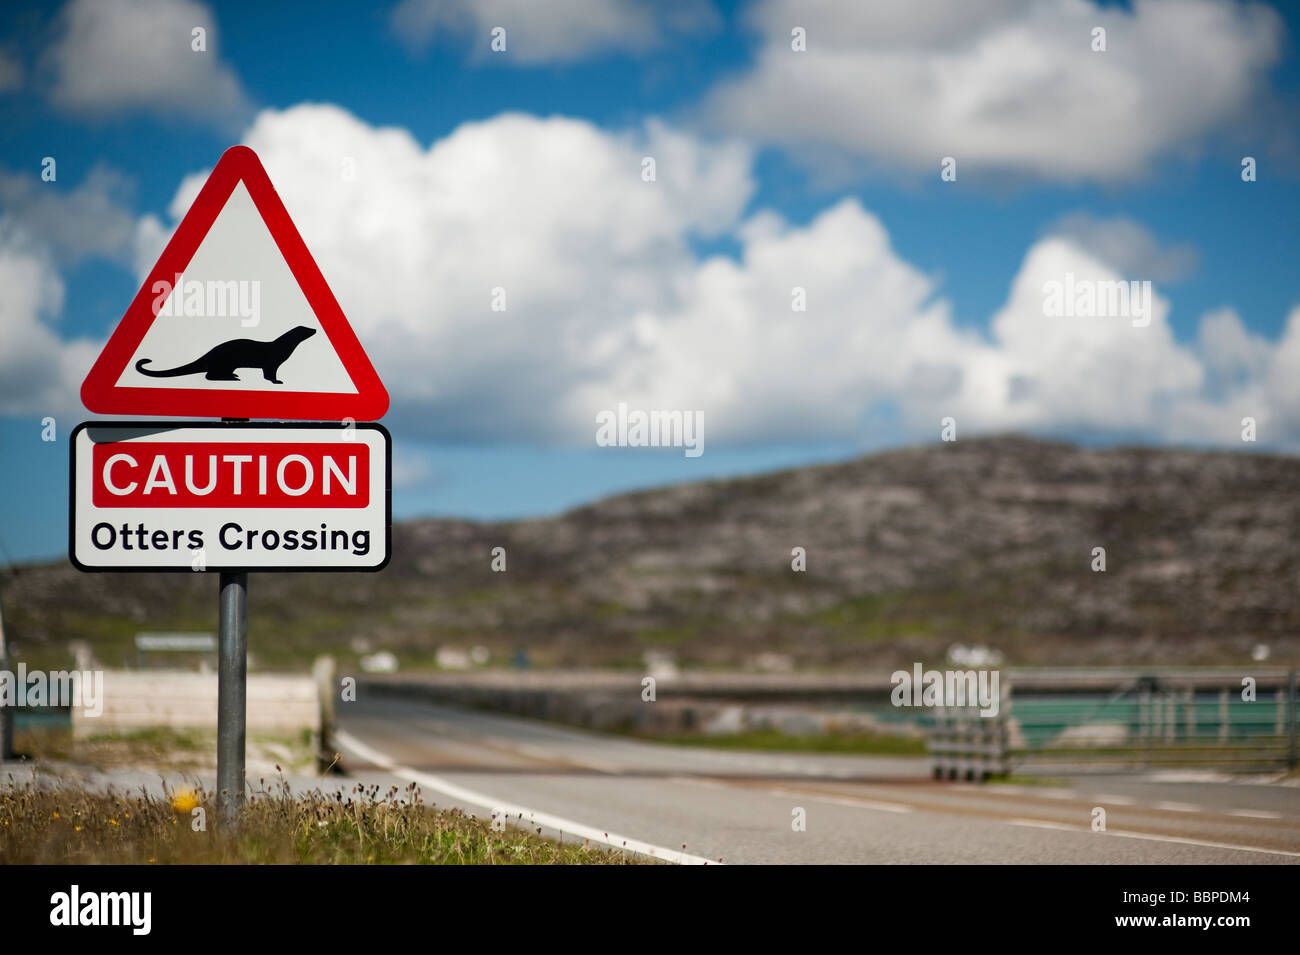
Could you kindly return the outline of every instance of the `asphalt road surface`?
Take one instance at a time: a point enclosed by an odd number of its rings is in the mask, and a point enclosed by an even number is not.
[[[601,843],[679,862],[769,863],[1300,864],[1300,786],[1246,783],[1199,774],[1070,776],[1064,785],[985,785],[932,782],[925,758],[749,753],[646,743],[521,719],[376,696],[339,706],[336,746],[350,775],[385,786],[417,782],[427,803],[461,808],[478,816],[504,815],[512,824],[538,827],[551,836]],[[1105,832],[1092,830],[1097,807],[1105,810]],[[792,825],[801,814],[807,826],[800,832]]]

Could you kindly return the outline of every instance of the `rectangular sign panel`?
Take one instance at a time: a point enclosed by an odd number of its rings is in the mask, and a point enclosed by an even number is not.
[[[380,424],[256,424],[128,422],[83,422],[72,433],[69,555],[80,570],[379,570],[389,562],[391,541],[391,446],[389,432]]]

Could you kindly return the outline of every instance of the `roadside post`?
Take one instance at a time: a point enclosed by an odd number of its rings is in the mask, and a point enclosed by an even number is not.
[[[82,401],[92,413],[113,415],[218,418],[222,421],[95,420],[77,425],[70,438],[69,558],[81,572],[215,572],[219,574],[218,631],[217,798],[222,826],[234,829],[244,797],[247,696],[248,592],[250,571],[380,571],[391,555],[391,436],[377,421],[388,410],[389,396],[253,150],[238,145],[224,152],[80,388]],[[261,314],[262,302],[271,303],[273,314]]]
[[[317,658],[313,665],[313,674],[320,709],[319,716],[320,729],[316,742],[318,772],[323,775],[334,767],[335,761],[332,750],[335,728],[335,700],[337,684],[337,669],[333,656],[325,655]]]
[[[14,723],[16,716],[16,709],[7,706],[0,698],[0,762],[13,758],[13,743]],[[4,626],[2,594],[0,596],[0,671],[6,671],[10,669]]]
[[[236,816],[244,788],[246,733],[247,606],[247,573],[222,572],[219,579],[218,706],[218,764],[217,791],[219,810],[223,823],[230,824]]]

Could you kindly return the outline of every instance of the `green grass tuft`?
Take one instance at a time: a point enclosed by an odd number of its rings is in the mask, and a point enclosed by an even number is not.
[[[294,796],[283,781],[274,789],[251,798],[242,811],[238,829],[227,837],[220,832],[213,797],[201,791],[168,792],[165,796],[101,794],[25,786],[0,790],[0,864],[631,864],[649,861],[633,855],[577,844],[562,844],[508,823],[503,831],[494,830],[490,822],[454,809],[445,810],[424,805],[414,783],[405,790],[355,787],[347,794]],[[204,816],[207,831],[194,831],[195,820]]]

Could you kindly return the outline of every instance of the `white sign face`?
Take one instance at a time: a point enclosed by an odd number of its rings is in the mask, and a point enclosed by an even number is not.
[[[379,570],[388,563],[391,543],[391,446],[389,432],[379,424],[291,424],[229,425],[214,422],[181,426],[151,422],[92,422],[79,425],[73,432],[69,556],[80,570]]]
[[[242,182],[237,185],[183,272],[158,279],[150,290],[155,318],[117,380],[117,387],[185,389],[215,385],[223,390],[264,391],[281,384],[295,391],[352,394],[358,392]],[[211,351],[224,343],[227,351],[240,354],[228,368]],[[266,366],[258,365],[263,353],[273,355]]]

